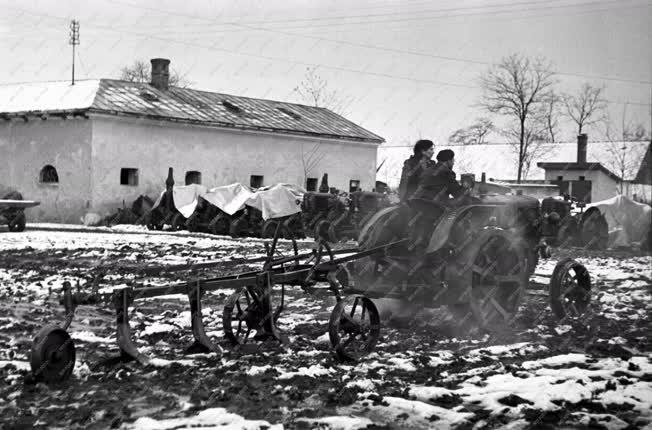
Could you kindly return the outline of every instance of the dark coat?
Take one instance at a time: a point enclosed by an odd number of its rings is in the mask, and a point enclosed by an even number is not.
[[[417,189],[412,197],[417,198],[441,202],[445,204],[449,202],[449,194],[456,198],[462,195],[465,190],[456,180],[456,174],[447,166],[441,163],[438,163],[433,166],[426,168],[420,176]]]
[[[424,160],[416,156],[412,156],[404,162],[398,192],[399,197],[401,201],[407,201],[414,193],[418,189],[419,179],[425,168],[434,167],[435,163],[431,160]]]

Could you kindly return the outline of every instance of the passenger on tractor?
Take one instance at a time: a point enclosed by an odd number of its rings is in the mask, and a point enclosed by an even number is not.
[[[401,201],[405,202],[411,197],[418,187],[420,177],[424,170],[436,164],[431,160],[434,153],[434,143],[430,140],[418,140],[414,146],[413,151],[413,155],[404,162],[398,193]]]
[[[455,179],[456,175],[453,169],[455,160],[453,151],[449,149],[441,150],[437,155],[437,163],[424,170],[419,179],[418,186],[411,198],[438,202],[448,207],[455,203],[449,196],[453,196],[453,198],[459,198],[464,195],[465,189]]]
[[[470,203],[471,198],[467,189],[458,183],[453,168],[455,160],[453,151],[448,148],[437,153],[437,164],[424,170],[420,177],[418,187],[408,202],[410,209],[410,225],[409,234],[411,249],[423,247],[427,244],[436,225],[441,217],[447,209]]]

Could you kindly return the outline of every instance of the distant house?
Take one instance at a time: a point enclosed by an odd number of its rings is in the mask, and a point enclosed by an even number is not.
[[[624,194],[633,197],[638,197],[632,195],[635,187],[631,187],[635,175],[631,172],[638,172],[643,166],[644,156],[640,152],[628,155],[632,158],[631,162],[621,161],[631,166],[637,166],[625,172],[629,177],[622,178],[600,162],[587,162],[587,148],[588,138],[586,134],[578,136],[576,161],[560,162],[540,162],[536,164],[545,171],[545,178],[547,182],[557,184],[562,195],[567,194],[587,203],[605,200],[620,194]],[[623,151],[627,151],[627,142],[611,143],[616,146],[625,145]],[[614,158],[614,154],[610,154],[610,158]]]
[[[312,189],[323,173],[328,173],[331,186],[347,191],[354,182],[358,188],[369,190],[375,188],[377,148],[384,140],[379,136],[324,108],[168,86],[169,60],[153,59],[151,83],[139,83],[108,79],[77,81],[74,86],[67,82],[0,85],[0,182],[42,203],[29,214],[32,220],[76,222],[87,212],[106,214],[144,194],[155,197],[164,186],[168,167],[174,167],[176,184],[201,183],[209,187],[239,182],[256,187],[281,182],[295,183]]]

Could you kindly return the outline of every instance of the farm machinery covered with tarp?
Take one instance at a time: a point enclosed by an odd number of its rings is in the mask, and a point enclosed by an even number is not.
[[[228,263],[217,261],[166,267],[145,267],[138,271],[143,276],[159,274],[163,271],[188,271],[192,280],[161,285],[148,285],[146,278],[132,281],[128,286],[101,293],[96,289],[102,280],[97,276],[91,283],[92,290],[73,292],[71,284],[65,284],[61,300],[66,310],[66,321],[60,326],[47,326],[38,333],[32,345],[31,366],[37,378],[46,381],[60,381],[71,374],[75,359],[75,345],[67,332],[77,307],[83,305],[110,304],[115,310],[117,329],[116,336],[122,359],[148,364],[152,360],[137,349],[131,337],[129,322],[129,307],[138,300],[172,294],[188,296],[192,331],[195,341],[189,351],[222,353],[221,349],[206,333],[202,319],[202,300],[209,291],[221,289],[236,289],[224,304],[222,320],[224,336],[234,348],[271,339],[286,344],[289,338],[276,326],[285,304],[285,290],[288,285],[298,286],[311,295],[329,294],[337,300],[329,320],[328,331],[333,351],[343,360],[357,360],[374,349],[381,330],[380,316],[374,300],[392,298],[425,307],[448,306],[461,320],[468,320],[487,330],[501,329],[512,324],[539,257],[547,257],[547,246],[541,232],[541,209],[536,199],[515,196],[485,196],[471,199],[458,206],[447,206],[428,201],[413,200],[409,203],[383,208],[366,221],[358,237],[359,247],[333,251],[330,233],[319,230],[311,252],[300,253],[289,227],[299,214],[271,218],[275,226],[272,240],[266,244],[266,256],[246,262],[263,264],[259,269],[217,277],[199,277],[196,273],[206,267],[226,268]],[[564,259],[555,266],[549,287],[550,305],[555,315],[563,319],[581,316],[590,301],[591,279],[585,267],[571,259]],[[284,252],[280,251],[282,237],[291,237],[290,242],[283,242]],[[111,268],[104,268],[101,273],[109,273]]]
[[[600,250],[608,247],[629,246],[634,242],[640,242],[644,249],[648,244],[652,212],[652,208],[648,205],[636,202],[623,195],[619,195],[610,199],[590,204],[571,200],[550,197],[542,200],[542,210],[543,214],[542,223],[543,233],[549,244],[556,246],[574,246]]]
[[[22,194],[16,191],[12,191],[4,195],[0,202],[0,224],[6,224],[10,232],[20,232],[24,230],[26,225],[26,217],[24,211],[27,208],[39,205],[40,203],[36,201],[24,200]]]
[[[587,219],[596,219],[602,228],[600,236],[608,247],[631,246],[633,242],[640,242],[643,248],[649,249],[652,220],[652,207],[647,204],[637,202],[624,195],[619,195],[609,199],[587,205],[583,217]],[[587,230],[587,239],[591,237],[589,232]],[[607,233],[606,238],[604,232],[606,226]]]
[[[166,183],[166,188],[155,202],[146,222],[149,229],[161,230],[167,225],[173,230],[184,229],[221,235],[260,237],[271,238],[275,223],[269,219],[301,212],[301,216],[293,218],[291,229],[295,238],[315,235],[317,230],[329,235],[331,241],[335,242],[348,239],[355,239],[365,221],[380,209],[389,205],[386,194],[360,191],[340,195],[328,192],[306,192],[303,188],[290,184],[282,184],[254,189],[238,183],[208,189],[204,186],[196,184],[175,187],[171,168]]]

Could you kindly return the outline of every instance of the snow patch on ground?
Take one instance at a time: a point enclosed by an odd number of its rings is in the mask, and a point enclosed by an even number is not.
[[[158,420],[147,417],[141,417],[133,423],[125,426],[124,429],[137,430],[168,430],[184,428],[191,428],[199,427],[205,429],[219,429],[224,430],[228,429],[257,430],[282,430],[283,426],[280,424],[273,425],[266,421],[258,420],[248,420],[241,416],[230,412],[223,408],[211,408],[200,412],[196,415],[191,417],[166,419]]]

